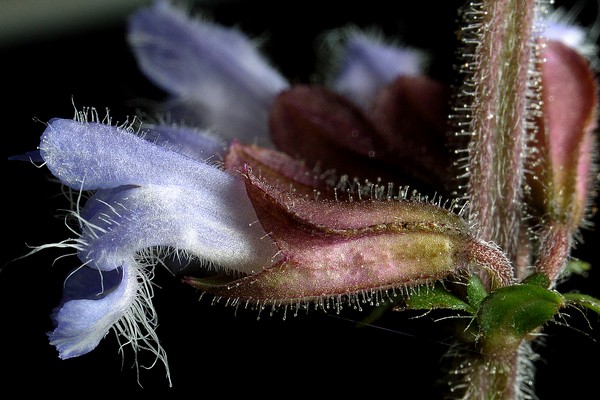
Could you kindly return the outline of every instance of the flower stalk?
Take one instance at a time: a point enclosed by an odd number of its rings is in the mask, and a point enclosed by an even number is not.
[[[468,184],[469,216],[478,226],[481,239],[494,242],[504,250],[510,261],[519,267],[519,248],[525,237],[523,225],[523,190],[525,163],[530,132],[530,121],[532,66],[536,56],[533,36],[535,29],[535,18],[540,11],[539,0],[488,0],[477,4],[469,3],[463,12],[466,23],[462,31],[467,48],[466,62],[463,66],[468,74],[458,100],[471,101],[467,116],[470,120],[466,134],[470,136],[468,165],[466,169]],[[521,361],[519,352],[521,337],[514,338],[498,332],[484,332],[477,344],[481,351],[480,355],[465,362],[469,366],[460,387],[464,390],[465,398],[487,398],[510,400],[519,398],[521,391],[518,365]],[[486,270],[482,270],[481,275],[486,288],[491,289]],[[509,337],[509,343],[498,338],[504,339]]]
[[[523,210],[522,205],[524,166],[528,136],[528,116],[531,66],[534,49],[532,38],[535,17],[538,12],[538,1],[503,0],[495,1],[489,0],[476,5],[470,3],[463,14],[467,20],[462,32],[467,46],[476,45],[471,55],[467,48],[464,68],[471,74],[467,78],[459,100],[472,102],[468,110],[470,121],[467,134],[472,137],[469,145],[468,178],[468,194],[471,218],[478,223],[480,238],[497,243],[514,263],[517,259],[519,240],[522,236],[522,226]]]

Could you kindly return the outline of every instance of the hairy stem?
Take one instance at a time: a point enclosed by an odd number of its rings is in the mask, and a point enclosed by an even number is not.
[[[500,400],[532,398],[533,390],[533,368],[532,363],[535,357],[527,341],[523,341],[515,347],[514,344],[509,346],[502,352],[484,353],[478,357],[468,359],[459,364],[453,372],[455,376],[460,377],[459,381],[454,383],[451,390],[459,399],[489,399]]]
[[[480,226],[480,238],[500,245],[513,263],[517,259],[519,239],[522,235],[521,223],[523,210],[522,203],[525,158],[527,154],[528,127],[527,120],[529,85],[532,57],[532,35],[537,4],[535,0],[490,0],[480,3],[469,3],[465,15],[468,21],[469,34],[464,41],[475,41],[472,59],[468,66],[471,71],[463,89],[463,94],[471,96],[470,119],[470,136],[468,170],[469,174],[468,191],[471,218]]]
[[[480,2],[468,2],[462,11],[465,22],[461,32],[465,46],[461,65],[466,77],[461,90],[457,95],[456,111],[464,113],[458,134],[469,135],[468,157],[464,175],[468,177],[467,196],[469,203],[469,217],[478,227],[479,239],[496,245],[504,251],[509,261],[518,268],[529,257],[522,250],[528,251],[525,228],[522,224],[524,213],[523,203],[526,160],[528,156],[528,145],[532,135],[532,102],[536,56],[535,40],[536,18],[541,9],[541,0],[484,0]],[[464,394],[464,398],[512,400],[522,398],[524,383],[530,379],[523,379],[524,365],[531,365],[529,355],[520,339],[502,334],[491,339],[484,333],[477,340],[479,355],[468,354],[455,373],[464,377],[456,389]],[[493,289],[493,279],[488,271],[481,271],[481,277],[488,290]]]
[[[572,243],[572,236],[570,227],[559,222],[552,222],[547,225],[542,233],[540,246],[539,257],[535,265],[535,270],[542,273],[548,277],[553,286],[556,282],[564,268],[568,260]]]

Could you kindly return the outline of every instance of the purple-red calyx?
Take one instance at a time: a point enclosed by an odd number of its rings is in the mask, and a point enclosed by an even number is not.
[[[369,297],[374,293],[431,283],[452,276],[464,275],[472,268],[489,268],[500,286],[511,283],[512,271],[510,264],[498,249],[474,239],[464,219],[437,204],[423,200],[412,200],[386,190],[377,195],[378,188],[373,188],[371,193],[353,194],[357,197],[354,201],[336,199],[318,198],[314,192],[295,189],[295,177],[303,183],[313,174],[300,163],[290,158],[285,162],[276,164],[285,166],[284,174],[270,169],[263,176],[261,166],[269,157],[282,158],[281,153],[238,144],[232,146],[226,164],[228,168],[241,171],[245,177],[247,192],[262,226],[279,248],[276,262],[259,273],[225,283],[187,277],[185,281],[207,292],[241,301],[253,301],[259,304],[287,304],[304,305],[310,302],[322,303],[332,299],[338,303]]]

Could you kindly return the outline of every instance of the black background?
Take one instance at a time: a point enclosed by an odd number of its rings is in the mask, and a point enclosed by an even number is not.
[[[344,312],[340,315],[315,311],[282,321],[281,314],[256,319],[257,313],[211,305],[209,300],[198,301],[198,293],[158,268],[154,303],[160,318],[158,333],[169,356],[174,388],[168,388],[162,364],[148,371],[141,368],[138,385],[132,350],[126,348],[123,363],[114,334],[109,334],[91,354],[61,362],[44,334],[52,328],[49,314],[60,298],[62,281],[69,270],[78,265],[74,257],[52,261],[65,252],[52,249],[21,260],[10,261],[28,252],[28,246],[56,242],[70,235],[60,219],[54,217],[57,209],[67,207],[57,184],[49,181],[50,173],[25,162],[6,161],[8,156],[35,149],[46,121],[53,117],[71,118],[73,114],[72,97],[76,105],[109,108],[117,121],[135,113],[136,100],[147,98],[159,99],[162,93],[150,85],[138,71],[125,41],[125,21],[117,18],[112,25],[0,47],[0,74],[3,106],[1,119],[4,190],[3,270],[0,274],[0,364],[0,390],[24,394],[42,392],[46,395],[76,396],[130,394],[215,395],[280,395],[319,396],[364,393],[370,396],[389,394],[402,398],[441,398],[445,390],[434,383],[441,376],[440,359],[450,343],[445,321],[433,322],[440,315],[433,313],[414,320],[415,314],[395,313],[377,322],[377,326],[357,327],[357,322],[367,313]],[[441,80],[451,80],[451,59],[455,51],[456,9],[463,1],[401,2],[392,6],[382,1],[369,1],[350,6],[344,2],[305,2],[229,1],[211,3],[203,8],[218,21],[228,25],[236,24],[248,33],[270,38],[263,48],[271,60],[292,82],[307,82],[314,71],[315,36],[324,30],[352,23],[362,26],[379,25],[408,44],[430,50],[435,56],[430,73]],[[592,398],[597,391],[600,353],[598,318],[588,313],[590,322],[575,310],[569,310],[571,328],[558,324],[549,325],[537,365],[537,392],[541,399],[555,399],[567,394],[578,399]],[[595,264],[600,232],[585,231],[583,245],[578,246],[575,255]],[[568,285],[600,298],[600,273],[596,267],[587,279],[575,278]],[[586,24],[595,21],[596,5],[589,5],[581,15]]]

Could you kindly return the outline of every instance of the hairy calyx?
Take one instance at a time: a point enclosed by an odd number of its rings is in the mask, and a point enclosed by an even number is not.
[[[241,167],[245,176],[246,190],[264,229],[279,248],[278,260],[258,273],[234,280],[225,277],[221,280],[186,277],[185,281],[198,288],[215,295],[263,304],[303,304],[309,302],[318,302],[331,298],[354,302],[356,295],[427,284],[452,276],[458,276],[473,268],[489,269],[497,287],[511,283],[513,268],[499,249],[475,238],[471,233],[470,227],[462,217],[435,203],[399,198],[386,200],[342,201],[319,199],[295,191],[288,181],[292,178],[269,171],[263,176],[246,164]],[[263,158],[265,150],[249,146],[236,145],[232,151],[243,154],[246,160],[258,150]],[[296,176],[303,177],[302,165],[290,158],[286,164],[286,172],[293,171]],[[240,161],[239,154],[229,158]]]

